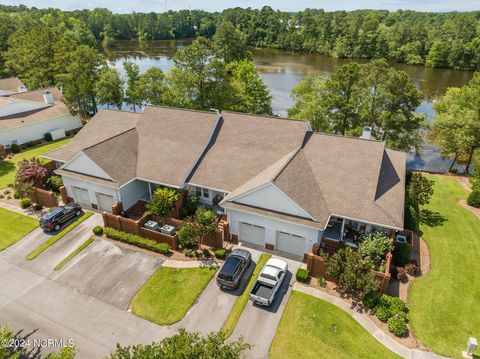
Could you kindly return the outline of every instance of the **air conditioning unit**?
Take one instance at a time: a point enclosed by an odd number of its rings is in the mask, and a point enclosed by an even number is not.
[[[175,235],[175,227],[174,227],[170,225],[164,225],[164,226],[160,228],[161,233],[167,234],[173,236]]]

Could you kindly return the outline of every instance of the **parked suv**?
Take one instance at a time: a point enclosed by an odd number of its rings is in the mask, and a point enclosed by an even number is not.
[[[217,277],[217,283],[221,288],[235,289],[239,287],[242,277],[246,269],[250,265],[251,261],[251,252],[241,249],[234,249],[230,255],[228,256],[219,273]]]
[[[83,212],[81,206],[77,204],[67,204],[67,205],[56,207],[51,209],[40,217],[40,225],[43,230],[48,232],[60,230],[61,226],[72,218],[81,216]]]

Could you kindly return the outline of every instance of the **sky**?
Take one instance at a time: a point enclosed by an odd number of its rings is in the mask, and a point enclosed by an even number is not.
[[[325,0],[131,0],[125,1],[111,0],[0,0],[0,4],[7,5],[18,5],[22,4],[30,7],[34,6],[39,8],[54,7],[64,10],[71,10],[88,8],[105,7],[117,13],[142,12],[162,12],[166,10],[199,9],[210,11],[220,11],[226,8],[237,7],[245,7],[260,8],[265,5],[284,11],[298,11],[307,8],[320,8],[330,11],[336,10],[373,9],[385,9],[389,10],[406,9],[437,12],[450,11],[467,11],[480,10],[480,0],[362,0],[343,0],[339,1]]]

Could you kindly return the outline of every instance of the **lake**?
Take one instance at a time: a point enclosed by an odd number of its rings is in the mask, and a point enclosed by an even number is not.
[[[331,58],[327,56],[303,53],[295,53],[281,50],[264,48],[252,48],[253,61],[271,92],[273,112],[281,116],[286,116],[288,108],[292,106],[293,102],[290,96],[292,87],[305,77],[308,72],[328,76],[346,63],[359,60]],[[123,74],[123,61],[128,60],[138,64],[142,73],[153,66],[161,68],[164,72],[168,72],[174,65],[172,58],[177,50],[189,44],[191,40],[158,40],[141,42],[135,41],[117,41],[112,46],[104,51],[110,65]],[[400,70],[406,71],[424,95],[424,99],[417,111],[431,117],[435,116],[431,105],[444,94],[448,87],[462,87],[473,77],[473,72],[448,69],[438,69],[404,64],[392,63],[391,65]],[[421,155],[409,154],[407,166],[411,169],[418,169],[442,172],[447,170],[451,161],[442,159],[434,146],[426,144],[421,148]]]

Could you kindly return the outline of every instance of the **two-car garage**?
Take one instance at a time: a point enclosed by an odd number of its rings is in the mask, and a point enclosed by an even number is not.
[[[305,237],[290,233],[281,231],[275,231],[275,242],[271,243],[277,251],[283,252],[297,256],[303,257],[305,250]],[[266,243],[269,243],[266,239],[266,231],[265,227],[245,222],[240,222],[239,227],[239,236],[240,242],[247,244],[252,244],[264,248]]]
[[[74,201],[84,207],[91,207],[92,203],[88,189],[73,186],[71,187]],[[113,195],[103,194],[105,193],[94,192],[95,199],[96,205],[99,210],[111,212],[112,210],[112,206],[115,201]]]

